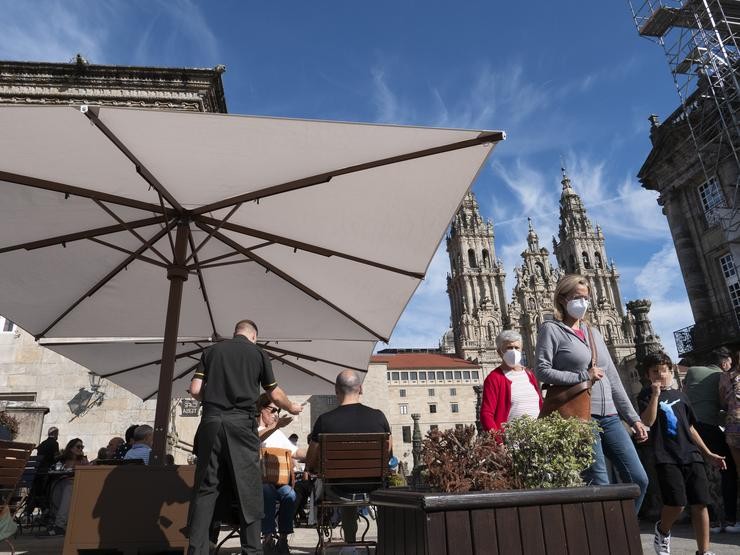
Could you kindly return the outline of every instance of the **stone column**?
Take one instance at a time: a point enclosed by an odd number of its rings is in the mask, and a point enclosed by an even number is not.
[[[420,417],[420,413],[413,413],[411,416],[413,420],[412,447],[412,453],[414,468],[418,468],[421,464],[422,441],[422,437],[419,424]]]

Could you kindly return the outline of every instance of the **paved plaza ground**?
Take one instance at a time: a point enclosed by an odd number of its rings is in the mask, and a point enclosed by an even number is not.
[[[24,535],[17,538],[14,542],[18,555],[58,555],[62,552],[63,538],[38,538],[31,535]],[[296,555],[306,555],[314,553],[317,537],[315,530],[306,528],[297,528],[291,539],[291,552]],[[687,525],[675,526],[672,547],[672,555],[694,555],[696,549],[691,528]],[[723,533],[713,536],[711,548],[718,555],[738,555],[740,551],[740,534],[727,534]],[[654,553],[652,546],[653,535],[651,523],[641,522],[641,536],[644,553],[650,555]],[[227,542],[220,552],[224,555],[239,554],[238,539],[232,539]],[[6,545],[0,543],[0,554],[4,555],[9,553]],[[376,530],[373,524],[368,537],[376,538]]]

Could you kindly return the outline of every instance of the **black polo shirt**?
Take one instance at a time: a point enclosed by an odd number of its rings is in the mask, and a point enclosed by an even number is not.
[[[260,384],[266,391],[277,386],[268,354],[242,335],[236,335],[234,338],[220,342],[206,349],[203,353],[200,366],[193,377],[203,379],[203,404],[204,414],[220,412],[224,410],[238,410],[255,413],[257,399],[260,393]]]

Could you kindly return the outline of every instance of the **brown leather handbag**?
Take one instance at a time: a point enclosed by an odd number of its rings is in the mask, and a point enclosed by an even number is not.
[[[578,418],[585,421],[589,420],[591,416],[591,388],[593,384],[592,379],[572,385],[551,385],[545,386],[546,392],[539,418],[543,418],[554,412],[558,412],[563,418]],[[596,366],[597,356],[591,327],[587,325],[587,330],[591,355],[591,367]]]

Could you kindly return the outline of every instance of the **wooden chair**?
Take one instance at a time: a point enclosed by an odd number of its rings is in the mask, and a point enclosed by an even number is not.
[[[331,523],[331,516],[334,509],[352,507],[357,509],[370,506],[369,491],[385,487],[388,473],[388,464],[389,458],[388,441],[390,433],[358,433],[356,434],[319,434],[320,454],[320,467],[318,478],[322,481],[324,493],[316,503],[317,513],[317,530],[319,537],[316,553],[321,555],[326,547],[363,546],[369,551],[369,546],[377,546],[376,542],[364,541],[369,527],[369,521],[364,517],[366,525],[359,542],[333,541],[333,527]],[[327,498],[326,489],[341,488],[345,491],[369,492],[357,500],[336,500]]]
[[[22,499],[16,493],[17,487],[26,468],[27,462],[35,445],[31,444],[0,440],[0,507],[8,507],[10,517],[14,518],[19,503]],[[6,541],[14,554],[14,549],[8,538]]]

